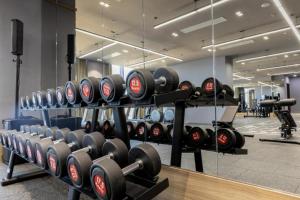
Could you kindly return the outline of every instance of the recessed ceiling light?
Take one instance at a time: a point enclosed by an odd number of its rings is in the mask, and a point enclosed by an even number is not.
[[[165,60],[161,60],[162,64],[163,63],[167,62]]]
[[[209,52],[213,52],[211,51],[216,52],[215,48],[214,50],[210,49],[208,49]]]
[[[128,53],[129,51],[125,49],[121,51],[125,52],[123,53]]]
[[[243,65],[245,65],[245,62],[240,63]]]
[[[295,55],[295,57],[299,55],[300,54],[293,54],[294,57]]]
[[[99,2],[100,5],[107,8],[111,6],[110,5],[106,3],[101,1],[102,2]]]
[[[269,40],[269,37],[268,36],[264,36],[263,39],[265,40]]]
[[[297,77],[296,73],[295,75],[294,73],[293,77]]]
[[[290,57],[286,54],[286,55],[283,56],[286,58]]]
[[[178,33],[174,32],[172,34],[173,37],[178,37],[179,36]]]
[[[143,62],[138,63],[126,66],[129,67],[134,67],[149,63],[156,62],[157,61],[166,59],[168,57],[160,57],[162,58],[158,58],[150,60]]]
[[[235,14],[236,16],[241,17],[244,15],[242,11],[236,11]]]
[[[97,60],[98,62],[102,62],[103,60],[99,58]]]
[[[271,76],[271,74],[269,73],[266,74],[269,76]]]
[[[270,6],[270,3],[266,2],[264,3],[262,3],[261,6],[262,8],[266,8]]]

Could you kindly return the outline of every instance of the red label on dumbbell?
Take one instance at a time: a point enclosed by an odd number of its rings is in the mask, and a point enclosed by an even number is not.
[[[105,82],[102,86],[102,91],[105,97],[106,95],[106,97],[110,96],[111,93],[111,89],[110,84],[109,84]]]
[[[67,89],[67,96],[70,98],[74,98],[74,94],[72,89],[69,87]]]
[[[219,133],[218,139],[218,143],[223,144],[223,145],[228,143],[228,138],[225,134],[221,133],[220,135]]]
[[[90,88],[88,84],[83,84],[82,87],[82,92],[83,96],[88,97],[90,96]]]
[[[104,181],[103,177],[102,177],[98,175],[94,176],[93,180],[95,188],[96,188],[96,192],[103,198],[105,197],[107,192],[106,185]]]
[[[69,167],[70,176],[72,180],[76,182],[77,180],[78,182],[79,175],[78,177],[78,172],[76,166],[74,164],[70,164]]]
[[[153,128],[153,132],[152,132],[154,136],[159,136],[160,134],[160,129],[158,127],[154,127],[156,128]]]
[[[141,135],[143,135],[145,131],[145,127],[141,126],[140,126],[138,130],[138,134]]]
[[[32,153],[30,148],[29,145],[26,145],[27,154],[29,159],[33,158],[32,157]]]
[[[212,82],[207,82],[205,86],[205,91],[208,92],[212,92],[214,89],[214,83]]]
[[[193,132],[192,135],[192,139],[195,141],[199,141],[200,139],[200,134],[197,130],[196,132]]]
[[[52,172],[56,173],[57,166],[56,159],[52,156],[50,155],[48,158],[50,169]]]
[[[141,87],[141,82],[139,78],[135,77],[131,79],[129,85],[131,91],[137,94],[140,93],[141,89],[142,85]]]
[[[180,89],[183,90],[189,90],[190,89],[189,85],[185,84],[181,85]]]
[[[39,150],[36,150],[36,158],[38,163],[41,164],[42,164],[42,158],[41,154]]]

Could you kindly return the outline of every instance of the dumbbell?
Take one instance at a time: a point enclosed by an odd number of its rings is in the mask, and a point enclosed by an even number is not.
[[[3,131],[1,135],[2,139],[2,142],[5,147],[9,148],[13,148],[12,140],[9,139],[9,135],[14,133],[15,132],[17,131],[15,130],[5,130],[7,131]]]
[[[43,169],[47,169],[48,168],[47,157],[47,151],[49,146],[60,142],[67,141],[67,137],[70,131],[70,129],[68,128],[62,128],[64,129],[60,129],[56,130],[56,136],[54,141],[53,138],[46,137],[35,143],[35,150],[36,164]]]
[[[48,106],[53,107],[55,107],[57,105],[57,101],[56,90],[54,89],[47,89],[47,102]]]
[[[24,96],[20,97],[20,106],[22,109],[26,109],[27,108],[26,97],[22,97]]]
[[[60,139],[56,137],[56,132],[57,134],[58,127],[54,127],[48,128],[41,127],[40,129],[42,129],[38,132],[39,133],[33,136],[34,137],[27,138],[25,143],[26,145],[26,149],[27,157],[30,162],[35,163],[36,161],[36,154],[35,156],[36,148],[36,143],[40,141],[41,139],[46,138],[50,138],[51,140],[55,140]]]
[[[40,105],[38,105],[38,100],[37,93],[36,92],[32,92],[32,99],[33,107],[36,108]]]
[[[50,173],[54,176],[58,177],[62,177],[66,175],[67,173],[67,168],[66,170],[67,164],[67,158],[70,153],[81,148],[82,148],[82,146],[83,138],[85,134],[84,130],[80,129],[81,130],[72,131],[68,133],[67,137],[67,141],[63,142],[56,143],[49,146],[47,152],[47,163],[49,167],[50,171]]]
[[[170,68],[159,68],[154,72],[153,76],[152,74],[149,70],[143,69],[132,70],[128,75],[126,81],[126,89],[128,94],[131,99],[136,100],[142,100],[148,98],[156,92],[157,93],[166,93],[177,89],[179,83],[179,79],[178,75],[176,71]]]
[[[232,97],[234,96],[234,92],[230,86],[224,84],[224,85],[217,79],[210,77],[203,81],[201,88],[202,92],[208,97],[213,97],[216,93],[216,96],[223,95],[228,95]],[[216,88],[216,92],[215,90]],[[217,85],[214,85],[215,84]]]
[[[167,122],[172,122],[174,120],[175,116],[174,110],[172,109],[167,109],[164,113],[164,121]]]
[[[59,106],[63,106],[67,104],[68,103],[66,97],[65,91],[65,87],[64,86],[60,86],[56,88],[56,92],[57,102]]]
[[[37,93],[37,97],[39,106],[43,108],[48,106],[47,96],[47,92],[43,91],[38,91]]]
[[[67,166],[69,176],[74,186],[78,188],[82,188],[90,183],[89,178],[90,172],[90,168],[92,164],[108,158],[115,160],[121,167],[123,167],[128,164],[128,151],[127,147],[123,141],[117,138],[104,142],[102,149],[102,157],[98,158],[94,161],[93,155],[89,153],[85,149],[81,149],[72,153],[68,157],[68,168]]]
[[[153,123],[150,129],[149,136],[150,140],[157,142],[159,142],[163,140],[163,139],[167,137],[167,133],[169,132],[169,128],[166,124],[158,123],[160,122],[157,122]]]
[[[222,151],[226,151],[230,150],[235,147],[237,139],[236,140],[236,136],[233,131],[227,128],[218,128],[217,131],[217,142],[218,150]]]
[[[161,161],[159,155],[155,149],[151,145],[147,144],[141,144],[132,148],[129,152],[128,157],[129,165],[126,167],[121,169],[119,165],[115,161],[111,159],[104,159],[94,163],[91,167],[90,174],[90,178],[92,185],[94,191],[99,199],[119,200],[126,197],[126,181],[125,176],[133,173],[138,176],[151,180],[159,174],[161,169]]]
[[[80,104],[82,101],[80,94],[79,86],[79,82],[75,81],[68,81],[65,85],[65,90],[66,98],[69,104],[73,105],[78,104]]]
[[[127,130],[129,135],[129,138],[133,139],[135,134],[135,131],[137,123],[132,121],[128,121],[126,122],[127,126]]]
[[[79,89],[80,89],[80,93],[82,100],[83,101],[88,104],[90,104],[98,102],[100,98],[99,83],[99,81],[100,79],[93,77],[87,77],[89,78],[85,78],[81,79]]]
[[[232,130],[234,133],[236,137],[236,142],[235,147],[238,148],[242,148],[244,146],[245,142],[245,136],[236,130]]]
[[[148,136],[149,132],[151,128],[151,124],[147,122],[138,122],[138,123],[135,130],[135,137],[140,140],[144,141]]]
[[[117,74],[112,74],[114,75],[107,76],[102,78],[99,83],[100,93],[103,100],[107,102],[111,102],[119,100],[124,94],[126,89],[126,85],[124,80],[122,76]]]
[[[193,95],[197,97],[199,97],[201,94],[201,88],[199,87],[195,87],[194,84],[189,81],[185,80],[186,81],[183,81],[179,84],[178,89],[186,91],[189,91],[191,95]]]
[[[187,145],[187,146],[197,148],[197,147],[199,148],[204,147],[204,146],[206,142],[209,138],[209,136],[206,130],[199,127],[192,127],[186,135],[184,137],[186,138],[184,138]]]
[[[208,138],[205,143],[205,146],[209,148],[210,147],[214,146],[216,142],[216,137],[215,133],[212,129],[208,128],[205,129],[209,137]]]
[[[234,97],[234,91],[229,85],[223,84],[223,92],[224,90],[226,94],[232,97]]]
[[[192,127],[189,125],[184,125],[182,135],[183,136],[182,141],[184,141],[184,137],[186,134],[187,136]],[[169,134],[170,132],[170,136],[169,136],[172,140],[173,137],[174,127],[171,127]]]
[[[33,108],[33,105],[32,98],[33,97],[29,96],[24,97],[26,98],[26,104],[28,109]]]
[[[157,109],[153,109],[155,110],[152,110],[150,114],[150,118],[152,122],[161,122],[163,119],[163,112]]]
[[[99,124],[99,125],[101,128],[101,133],[107,138],[112,137],[114,129],[114,122],[110,120],[103,120],[105,121],[101,121]]]

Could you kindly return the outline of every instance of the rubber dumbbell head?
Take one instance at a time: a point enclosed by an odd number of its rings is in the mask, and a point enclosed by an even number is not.
[[[20,106],[22,109],[26,109],[27,108],[26,97],[20,97]]]
[[[67,104],[68,101],[67,100],[65,92],[65,88],[62,86],[60,86],[56,88],[56,92],[57,102],[59,106],[63,106]]]
[[[26,96],[26,104],[28,109],[33,108],[33,106],[32,97],[30,96]]]
[[[208,97],[213,97],[215,94],[218,95],[222,92],[223,86],[219,80],[212,77],[205,79],[202,83],[201,90],[203,93],[204,94]]]
[[[174,110],[172,109],[167,109],[164,113],[164,121],[171,122],[174,120],[175,116]]]
[[[76,81],[68,81],[65,85],[65,91],[67,100],[69,104],[73,105],[81,103],[82,100],[80,94],[79,83]]]
[[[205,143],[209,137],[209,136],[205,129],[203,129],[199,127],[192,127],[186,136],[185,140],[188,146],[193,147],[203,147]]]
[[[95,159],[97,160],[92,160],[91,156],[85,152],[83,151],[73,152],[73,153],[69,155],[68,160],[68,168],[67,166],[69,176],[74,186],[78,188],[82,188],[82,187],[87,185],[90,183],[89,178],[90,172],[90,168],[94,162],[95,163],[100,162],[101,160],[109,158],[115,160],[120,166],[124,166],[128,164],[128,151],[127,147],[123,141],[119,139],[116,138],[105,142],[102,149],[102,157]]]
[[[57,101],[56,90],[54,89],[48,89],[47,92],[47,102],[50,107],[53,107],[57,105]]]
[[[125,82],[122,76],[117,74],[115,74],[113,75],[107,76],[102,78],[99,83],[100,93],[103,100],[107,102],[111,102],[119,100],[124,94],[125,92],[126,87]]]
[[[230,150],[235,147],[236,143],[236,137],[233,131],[229,129],[225,128],[221,128],[217,130],[217,141],[218,149],[221,151],[225,151]]]
[[[149,136],[152,141],[158,142],[162,140],[166,135],[168,131],[168,129],[167,125],[162,124],[158,122],[154,123],[153,123],[149,132]]]
[[[245,144],[245,136],[241,134],[241,133],[236,130],[233,130],[234,135],[235,133],[236,138],[236,142],[235,147],[238,148],[242,148]]]
[[[57,143],[67,141],[67,136],[70,131],[70,129],[66,128],[62,128],[64,129],[60,129],[56,130],[55,139],[47,137],[42,139],[35,144],[35,150],[36,164],[40,167],[44,169],[48,169],[47,156],[47,151],[49,146],[54,144]]]
[[[81,79],[80,84],[80,94],[83,101],[88,104],[96,103],[100,98],[99,83],[99,81],[100,79],[93,77],[87,77],[89,78],[85,78]]]
[[[128,160],[130,164],[126,167],[122,169],[120,167],[116,162],[111,159],[105,159],[92,165],[90,178],[91,180],[92,186],[99,200],[100,199],[105,199],[116,200],[123,199],[126,195],[126,181],[125,176],[126,176],[132,173],[146,178],[151,179],[158,175],[161,169],[161,161],[159,156],[157,152],[151,145],[147,144],[141,144],[132,148],[129,152]]]
[[[150,114],[150,118],[152,122],[161,122],[163,119],[163,114],[160,110],[156,109],[152,110]]]
[[[48,103],[47,98],[47,93],[44,91],[38,91],[37,93],[38,103],[40,107],[47,107]]]
[[[139,122],[136,127],[135,132],[136,137],[141,140],[145,140],[146,139],[151,128],[151,125],[147,122]]]
[[[35,108],[39,107],[37,93],[36,92],[32,92],[32,99],[33,107]]]

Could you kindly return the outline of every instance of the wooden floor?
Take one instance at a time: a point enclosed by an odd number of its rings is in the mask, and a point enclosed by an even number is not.
[[[170,187],[154,199],[159,200],[215,200],[300,200],[300,196],[289,194],[283,192],[251,185],[240,183],[206,175],[176,168],[164,166],[160,175],[160,177],[169,177]]]

